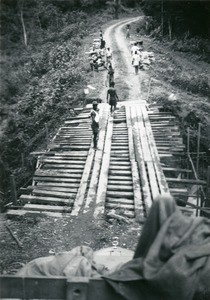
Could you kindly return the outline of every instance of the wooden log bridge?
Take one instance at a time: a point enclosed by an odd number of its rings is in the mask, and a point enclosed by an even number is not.
[[[89,117],[91,105],[87,105],[84,109],[78,109],[78,115],[68,119],[58,131],[49,144],[46,152],[31,153],[37,156],[37,165],[32,184],[22,189],[22,193],[18,200],[16,205],[11,206],[7,212],[7,217],[42,214],[53,217],[63,217],[76,216],[80,213],[92,212],[94,218],[101,218],[106,212],[115,211],[128,218],[135,218],[146,217],[153,202],[158,195],[167,195],[172,194],[176,199],[186,200],[189,185],[197,184],[202,186],[206,182],[189,179],[190,170],[174,162],[174,157],[184,154],[184,147],[175,118],[166,113],[162,113],[157,109],[150,109],[144,100],[119,102],[118,109],[110,116],[109,105],[105,103],[99,103],[100,127],[98,148],[95,152],[92,146],[92,134]]]

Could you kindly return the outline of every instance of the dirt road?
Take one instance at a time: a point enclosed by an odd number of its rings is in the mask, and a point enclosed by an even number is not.
[[[134,69],[131,63],[130,41],[132,41],[132,36],[129,41],[125,39],[125,34],[123,30],[127,24],[131,24],[137,21],[143,17],[136,17],[134,18],[129,18],[119,21],[115,24],[111,26],[105,31],[104,36],[106,43],[107,47],[110,47],[113,53],[113,64],[115,71],[115,75],[116,89],[119,91],[120,101],[130,100],[145,99],[146,95],[142,90],[141,87],[143,81],[149,82],[149,79],[145,72],[139,70],[139,74],[137,77],[134,73]],[[104,102],[106,98],[106,89],[103,89],[100,95]]]

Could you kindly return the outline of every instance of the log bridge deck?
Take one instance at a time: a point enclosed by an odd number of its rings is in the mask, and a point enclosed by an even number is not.
[[[172,158],[183,154],[184,147],[175,118],[167,113],[162,113],[157,109],[150,110],[144,101],[129,101],[120,103],[113,116],[110,116],[108,104],[104,103],[99,104],[100,114],[100,128],[98,146],[96,152],[92,147],[92,135],[89,116],[90,106],[83,109],[77,109],[78,115],[65,121],[64,126],[60,128],[51,142],[47,151],[42,153],[37,153],[37,167],[34,174],[32,185],[22,189],[22,194],[18,200],[19,206],[11,206],[7,212],[7,217],[21,216],[28,214],[43,214],[54,217],[61,217],[76,216],[80,213],[93,212],[94,218],[100,218],[105,213],[113,209],[119,210],[122,215],[132,218],[146,217],[154,199],[159,195],[166,195],[171,194],[175,197],[186,197],[188,190],[182,186],[196,183],[183,177],[192,171],[169,164]],[[200,184],[205,184],[205,182],[195,181]],[[181,174],[181,180],[176,178]]]

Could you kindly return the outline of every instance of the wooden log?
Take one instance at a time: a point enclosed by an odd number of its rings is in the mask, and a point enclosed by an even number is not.
[[[34,189],[33,191],[33,195],[47,196],[63,198],[68,199],[68,198],[70,199],[75,198],[75,193],[65,192],[59,192],[53,191]]]
[[[115,170],[109,169],[109,175],[114,175],[119,176],[120,175],[131,176],[132,175],[131,170]]]
[[[128,192],[122,191],[124,192],[118,191],[119,192],[111,191],[107,191],[106,194],[107,197],[120,198],[127,197],[125,198],[133,199],[134,195],[133,192]]]
[[[202,180],[190,179],[184,179],[170,178],[166,178],[167,181],[173,183],[190,184],[205,185],[207,184],[206,181]]]
[[[38,181],[37,186],[43,186],[50,187],[48,186],[56,187],[60,187],[73,188],[77,189],[79,187],[79,183],[74,183],[76,182],[71,183],[70,181],[70,183],[60,182],[39,182]]]
[[[80,181],[80,179],[74,178],[68,178],[56,177],[58,178],[54,177],[44,177],[40,176],[39,178],[39,176],[35,177],[37,176],[33,177],[34,182],[52,182],[52,184],[59,184],[66,183],[70,185],[73,184],[78,184]]]
[[[133,186],[129,186],[123,185],[124,186],[116,185],[115,185],[108,183],[107,190],[110,191],[133,191]]]
[[[192,172],[192,170],[179,168],[164,167],[163,168],[162,167],[163,171],[173,172],[177,172],[190,173]]]
[[[55,218],[64,218],[62,217],[66,216],[65,214],[57,212],[39,211],[20,210],[12,210],[12,209],[7,211],[7,218],[21,217],[28,216],[38,216],[36,215],[43,216],[41,215]],[[68,217],[70,215],[68,214],[67,214]]]
[[[5,223],[5,226],[8,231],[12,237],[15,241],[19,248],[22,248],[22,244],[19,240],[15,235],[8,224]]]
[[[63,206],[44,205],[32,204],[25,204],[22,209],[24,210],[35,211],[33,210],[38,211],[46,211],[55,212],[66,213],[70,213],[72,208],[71,207]]]
[[[117,180],[110,180],[110,177],[108,180],[108,184],[113,185],[115,185],[122,186],[120,185],[125,186],[123,185],[129,186],[133,186],[133,182],[132,179],[125,181],[127,180],[119,180],[121,181]]]
[[[115,198],[107,197],[106,200],[107,203],[117,203],[126,204],[130,204],[134,205],[134,201],[133,199],[121,198]]]
[[[40,203],[47,204],[64,205],[72,205],[74,200],[72,199],[67,199],[52,197],[46,197],[30,195],[21,195],[19,199],[20,199],[21,202],[28,202],[36,204]]]
[[[130,204],[132,205],[128,204],[114,203],[110,203],[106,202],[105,205],[106,208],[120,208],[128,210],[130,210],[134,211],[134,204]]]
[[[108,212],[110,213],[107,213],[107,217],[108,216],[111,218],[117,219],[121,221],[125,221],[124,222],[129,224],[130,222],[124,217],[118,214],[112,212]]]
[[[61,172],[61,170],[57,171],[58,170],[38,170],[35,172],[35,176],[38,177],[48,177],[65,178],[72,178],[76,179],[77,178],[81,178],[81,175],[79,174],[73,173]]]
[[[33,189],[40,190],[38,189],[43,190],[53,191],[60,192],[69,192],[74,193],[76,194],[78,189],[76,188],[60,187],[56,186],[42,185],[34,185],[32,186],[27,186],[27,189],[31,191],[35,190]]]
[[[110,165],[109,170],[117,171],[120,170],[118,171],[123,170],[121,171],[126,170],[131,171],[131,166],[129,165]]]
[[[113,161],[111,156],[110,166],[130,166],[131,165],[129,161]]]
[[[79,164],[78,165],[72,164],[73,165],[69,164],[61,164],[61,163],[59,164],[55,163],[57,164],[49,163],[51,164],[45,163],[42,168],[43,169],[64,169],[62,170],[68,169],[73,172],[78,173],[82,173],[82,172],[84,168],[85,167]]]

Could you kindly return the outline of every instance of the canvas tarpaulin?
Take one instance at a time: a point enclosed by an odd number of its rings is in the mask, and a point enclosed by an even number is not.
[[[133,259],[121,267],[121,269],[104,278],[115,290],[118,293],[123,296],[123,299],[136,300],[189,300],[198,295],[202,295],[203,299],[209,299],[210,293],[210,220],[202,217],[193,218],[183,215],[171,197],[160,197],[154,201],[137,246]]]

